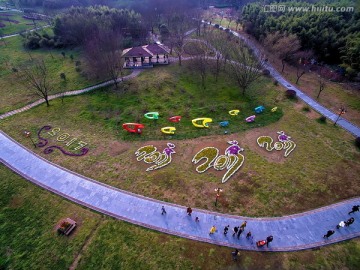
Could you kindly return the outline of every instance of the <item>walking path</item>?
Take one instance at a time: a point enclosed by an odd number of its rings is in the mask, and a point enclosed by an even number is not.
[[[296,91],[298,97],[301,99],[312,108],[332,121],[335,122],[338,117],[338,114],[334,113],[326,108],[304,93],[299,89],[289,82],[269,63],[265,63],[264,67],[270,71],[270,75],[280,83],[284,87],[287,89],[291,89]],[[65,96],[77,95],[96,89],[113,84],[112,80],[106,82],[83,89],[80,90],[70,91],[49,96],[49,100]],[[337,126],[338,125],[346,130],[352,134],[356,137],[360,137],[360,128],[354,124],[341,117],[337,122]],[[41,99],[26,106],[22,108],[8,112],[4,114],[0,115],[0,120],[8,117],[15,114],[25,111],[29,109],[45,102],[45,100]],[[254,43],[242,35],[232,30],[229,30],[232,34],[241,39],[251,48],[252,48],[256,56],[260,58],[262,54],[261,53]],[[123,80],[127,80],[135,77],[139,75],[142,70],[136,69],[129,75],[124,77],[123,76]],[[186,32],[185,35],[188,36],[196,30],[195,28]],[[182,58],[183,61],[188,60],[193,58],[187,56],[186,58]],[[178,61],[178,59],[172,57],[168,60],[174,61]],[[211,59],[216,59],[216,57],[212,57]],[[119,83],[122,79],[118,79]],[[215,26],[215,23],[210,25]],[[188,39],[189,42],[193,39]]]
[[[63,93],[59,93],[54,95],[51,95],[48,97],[49,101],[58,98],[68,96],[78,95],[84,93],[103,87],[114,84],[114,80],[110,80],[105,82],[82,89],[73,91],[68,91]],[[43,103],[45,103],[45,99],[40,99],[21,108],[11,111],[8,112],[4,114],[0,115],[0,120],[11,116],[15,114],[23,112],[28,110]],[[141,73],[142,70],[136,69],[132,71],[132,73],[117,80],[119,82],[131,79],[137,76]]]
[[[131,223],[173,235],[214,244],[247,250],[266,251],[292,251],[318,247],[360,236],[360,212],[351,215],[356,219],[351,226],[339,229],[334,228],[341,220],[346,220],[351,216],[347,214],[351,209],[352,205],[360,203],[360,198],[356,198],[318,209],[290,216],[275,218],[252,218],[228,215],[198,209],[194,209],[191,217],[186,215],[186,207],[178,205],[166,203],[160,201],[123,191],[77,174],[50,162],[33,153],[0,131],[0,162],[4,164],[28,180],[44,188],[72,201],[100,212]],[[241,224],[245,219],[248,223],[246,228],[239,240],[232,236],[231,230],[226,237],[222,231],[227,224],[232,228]],[[255,241],[265,239],[270,234],[274,236],[274,240],[268,247],[256,248]],[[327,240],[321,237],[331,228],[337,232]],[[246,239],[245,235],[250,229],[254,237],[253,241]],[[214,225],[219,229],[214,235],[209,235],[209,230]],[[161,208],[164,204],[167,213],[161,216]],[[200,222],[194,222],[196,216],[200,218]]]
[[[288,81],[268,62],[263,66],[270,71],[270,75],[280,83],[284,87],[287,89],[291,89],[296,91],[297,96],[301,99],[312,108],[318,112],[332,121],[335,122],[338,117],[338,114],[334,113],[314,100]],[[360,128],[352,123],[341,117],[340,118],[337,123],[337,124],[355,136],[360,138]],[[252,48],[256,56],[260,58],[262,54],[255,44],[250,40],[244,36],[237,32],[230,30],[232,34],[241,39],[246,43],[248,47]]]
[[[23,31],[26,32],[32,32],[37,30],[41,30],[41,29],[50,27],[50,25],[46,25],[32,29]],[[19,34],[21,33],[17,33],[13,34],[7,35],[0,37],[0,40],[3,39],[9,38],[17,36],[21,35]]]

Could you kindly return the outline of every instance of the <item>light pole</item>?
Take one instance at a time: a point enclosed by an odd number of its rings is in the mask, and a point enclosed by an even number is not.
[[[35,148],[36,148],[36,144],[35,143],[31,137],[31,133],[32,132],[28,131],[25,130],[24,132],[24,136],[30,139]]]
[[[220,196],[220,192],[224,191],[220,188],[216,188],[215,190],[216,194],[215,206],[217,206],[218,199]]]
[[[338,120],[339,120],[340,116],[346,113],[346,110],[344,106],[341,106],[339,110],[338,116],[335,122],[334,121],[334,125],[335,127]]]

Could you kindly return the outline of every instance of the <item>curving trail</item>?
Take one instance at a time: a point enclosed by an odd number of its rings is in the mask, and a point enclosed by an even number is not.
[[[51,100],[62,97],[67,96],[79,95],[99,88],[114,84],[114,80],[110,80],[105,82],[82,89],[78,90],[63,92],[65,93],[60,93],[53,95],[49,95],[48,99]],[[45,103],[45,99],[40,99],[27,105],[23,107],[0,115],[0,120],[22,112],[26,111],[43,103]],[[119,82],[131,79],[139,75],[140,74],[142,70],[136,69],[132,71],[132,73],[117,80]]]
[[[293,251],[318,247],[354,238],[360,236],[360,211],[350,215],[356,219],[351,226],[339,229],[334,228],[341,220],[346,220],[351,216],[347,215],[353,204],[360,204],[360,198],[356,198],[314,210],[298,214],[275,218],[253,218],[229,215],[197,209],[193,209],[192,217],[187,216],[186,207],[167,203],[131,193],[101,183],[70,171],[46,160],[30,151],[0,131],[0,162],[7,166],[28,180],[42,187],[74,202],[110,216],[158,231],[190,239],[225,246],[247,250],[266,251]],[[248,223],[246,229],[239,239],[232,237],[231,232],[225,237],[221,231],[227,224],[232,228],[241,224],[245,219]],[[274,236],[274,240],[268,247],[256,248],[255,241],[264,239],[270,234]],[[327,240],[321,237],[331,228],[337,232]],[[253,241],[246,239],[245,235],[250,229],[255,240]],[[209,230],[214,225],[219,229],[214,235],[209,235]],[[164,204],[167,214],[161,216],[161,208]],[[196,216],[201,220],[197,223],[193,220]]]
[[[313,109],[322,115],[335,122],[339,115],[331,111],[314,100],[288,81],[269,63],[265,63],[263,67],[270,71],[270,75],[280,83],[284,87],[287,89],[291,89],[296,91],[298,97],[301,99]],[[49,100],[61,97],[66,96],[78,95],[96,89],[106,86],[114,84],[115,83],[111,80],[90,87],[79,90],[70,91],[49,96]],[[341,117],[336,124],[352,134],[356,137],[360,137],[360,127]],[[8,117],[15,114],[28,110],[45,102],[43,98],[28,105],[18,109],[0,115],[0,120]],[[261,56],[261,52],[252,41],[237,32],[230,30],[233,35],[241,39],[251,48],[252,48],[256,56],[260,58]],[[126,76],[121,79],[119,77],[118,82],[125,80],[131,79],[139,75],[143,70],[135,69],[130,75]],[[192,29],[185,33],[187,37],[197,29]],[[185,61],[192,59],[192,57],[184,57],[181,59]],[[203,41],[195,39],[188,38],[187,41],[198,41],[203,42]],[[171,57],[170,60],[174,62],[178,61],[178,59],[174,57]],[[216,57],[211,57],[208,59],[216,60]],[[213,23],[212,26],[216,26]]]

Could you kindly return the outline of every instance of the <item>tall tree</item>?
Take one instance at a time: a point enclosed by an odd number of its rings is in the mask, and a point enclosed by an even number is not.
[[[200,40],[193,45],[193,47],[196,51],[195,55],[193,55],[188,66],[191,69],[200,76],[202,88],[205,90],[206,88],[206,79],[208,74],[210,61],[209,56],[209,49],[210,49],[206,43]]]
[[[287,62],[291,61],[294,56],[301,48],[301,43],[299,39],[296,35],[277,32],[268,34],[264,42],[265,45],[269,51],[277,55],[281,60],[282,64],[282,68],[281,72],[284,72],[285,64],[285,62]]]
[[[169,30],[170,31],[169,36],[169,41],[171,50],[174,50],[178,58],[179,64],[180,66],[182,63],[182,56],[184,51],[183,48],[185,39],[187,35],[187,31],[193,26],[193,22],[191,18],[186,15],[188,14],[184,13],[179,14],[175,13],[171,21],[171,26]]]
[[[227,43],[227,40],[232,38],[227,33],[220,31],[217,29],[212,29],[211,31],[207,31],[205,36],[205,40],[210,44],[214,47],[213,48],[215,55],[215,65],[213,71],[215,78],[216,82],[217,82],[219,74],[223,66],[223,62],[222,60],[226,57],[223,57],[229,55],[228,49],[229,47]]]
[[[238,44],[232,41],[227,42],[230,59],[227,64],[230,68],[230,75],[234,78],[238,85],[241,90],[242,94],[245,95],[248,88],[252,84],[259,79],[262,75],[262,71],[264,63],[264,59],[259,59],[250,52],[244,44]]]
[[[122,51],[122,39],[121,35],[115,32],[111,31],[105,31],[105,30],[93,35],[87,42],[86,45],[86,53],[87,65],[91,72],[97,76],[101,78],[106,79],[110,78],[114,83],[116,88],[118,88],[118,79],[122,74],[123,66],[123,62],[121,57]]]
[[[50,92],[54,89],[49,78],[49,72],[44,60],[42,59],[40,60],[32,60],[32,63],[29,65],[23,66],[17,69],[19,71],[17,72],[19,79],[19,81],[23,83],[30,90],[45,100],[47,106],[50,106],[48,98]]]

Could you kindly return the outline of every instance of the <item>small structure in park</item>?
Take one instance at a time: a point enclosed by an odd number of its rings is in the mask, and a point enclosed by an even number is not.
[[[169,54],[170,50],[166,46],[159,44],[151,44],[147,45],[129,48],[123,50],[122,57],[125,61],[124,64],[124,68],[130,68],[128,69],[139,68],[150,68],[156,65],[165,65],[169,64]]]
[[[75,221],[69,218],[67,218],[65,219],[60,221],[56,227],[58,233],[61,234],[66,235],[66,236],[70,235],[72,231],[76,228],[77,224]]]
[[[209,123],[213,122],[211,118],[197,118],[192,120],[192,124],[196,127],[201,128],[209,128]]]
[[[143,124],[135,123],[124,123],[122,126],[124,130],[126,130],[130,133],[135,133],[140,134],[142,133],[142,129],[146,128],[145,127]]]
[[[265,108],[264,106],[259,106],[255,108],[254,111],[258,114],[264,112]]]
[[[255,120],[256,116],[254,115],[252,115],[248,117],[244,120],[249,123],[256,121]]]
[[[161,127],[161,132],[165,134],[175,134],[176,128],[174,127],[163,127],[162,129]]]

